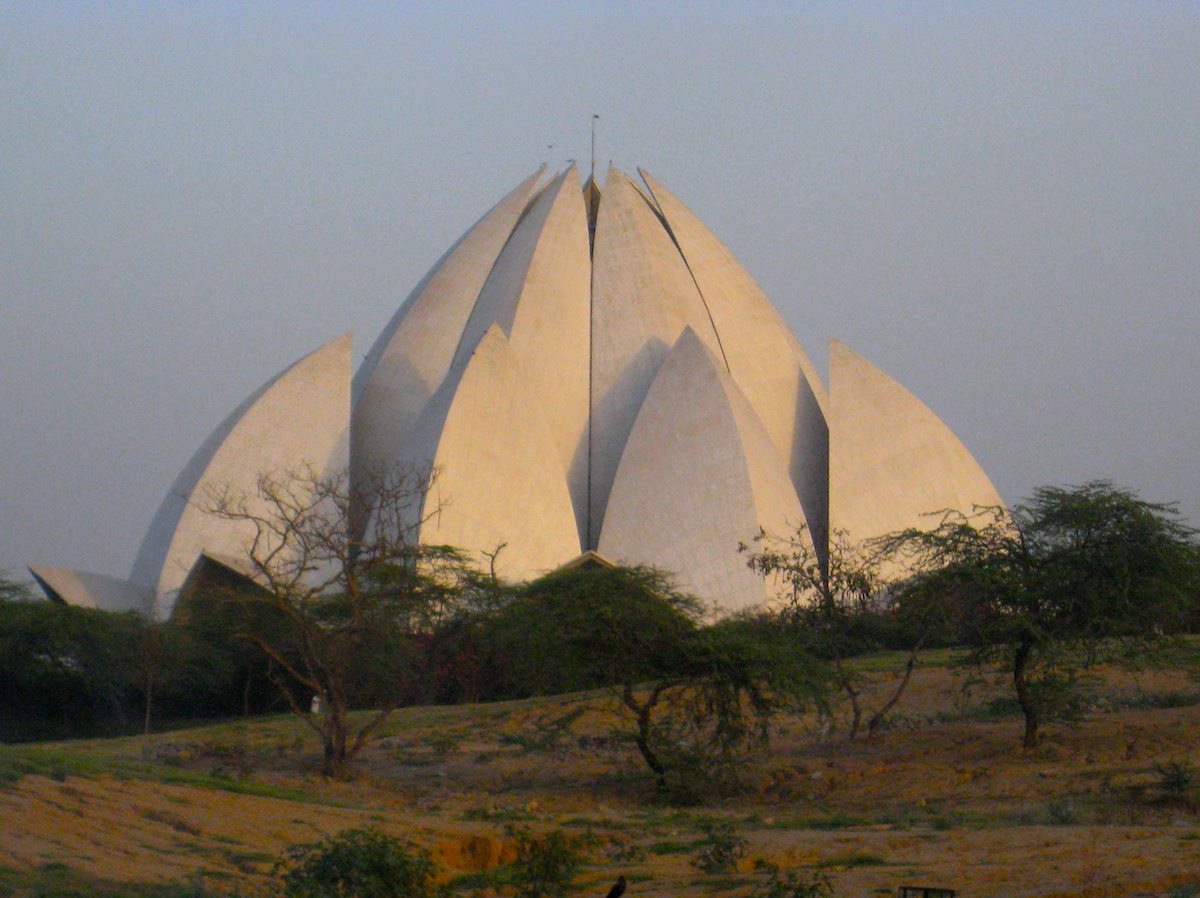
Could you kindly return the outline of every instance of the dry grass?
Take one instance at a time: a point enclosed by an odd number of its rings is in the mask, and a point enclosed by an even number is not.
[[[201,876],[210,891],[261,888],[281,848],[353,826],[374,825],[432,847],[450,877],[485,870],[512,859],[505,823],[589,831],[596,837],[581,894],[602,895],[619,872],[630,878],[629,896],[685,896],[747,891],[759,857],[784,867],[820,868],[833,877],[838,895],[894,894],[900,884],[944,885],[966,896],[1185,894],[1200,875],[1200,819],[1193,797],[1164,792],[1160,765],[1199,762],[1200,708],[1188,665],[1148,672],[1102,669],[1092,686],[1093,703],[1082,721],[1049,726],[1043,746],[1032,753],[1019,750],[1020,720],[1005,713],[1003,683],[968,680],[942,656],[919,669],[892,726],[870,743],[845,744],[813,717],[785,720],[770,749],[744,765],[744,793],[686,811],[655,805],[629,744],[614,734],[602,695],[405,711],[397,715],[368,751],[353,782],[331,782],[314,775],[315,747],[297,721],[279,717],[149,737],[0,749],[0,866],[1,894],[33,894],[43,865],[65,865],[80,875],[115,883],[180,883]],[[691,864],[704,818],[733,819],[749,847],[736,876],[699,881]],[[863,663],[883,680],[894,661],[882,656]]]

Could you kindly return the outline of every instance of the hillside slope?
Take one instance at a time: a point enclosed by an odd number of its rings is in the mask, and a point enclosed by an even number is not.
[[[889,728],[871,743],[839,741],[837,727],[811,716],[785,719],[770,748],[744,763],[742,793],[699,808],[674,809],[651,802],[651,785],[629,743],[613,732],[612,708],[604,694],[400,711],[366,752],[354,782],[332,782],[314,775],[316,745],[299,722],[286,718],[261,719],[144,737],[0,749],[0,895],[42,895],[48,882],[89,884],[104,895],[103,884],[143,884],[127,894],[149,894],[151,885],[200,881],[212,893],[261,887],[284,847],[354,826],[373,825],[428,846],[464,896],[488,887],[485,872],[513,858],[507,823],[595,835],[579,894],[601,896],[620,872],[630,878],[629,896],[656,898],[745,892],[764,876],[753,871],[754,859],[829,873],[839,895],[893,894],[902,883],[956,888],[962,896],[1200,895],[1200,809],[1197,792],[1174,788],[1167,773],[1189,770],[1200,734],[1200,691],[1192,677],[1192,658],[1155,672],[1101,668],[1091,680],[1079,721],[1049,726],[1043,746],[1028,754],[1019,748],[1020,725],[1001,682],[950,666],[942,654],[919,669]],[[712,818],[731,820],[749,845],[736,875],[705,876],[688,864],[704,841],[699,825]],[[895,659],[867,661],[882,692]]]

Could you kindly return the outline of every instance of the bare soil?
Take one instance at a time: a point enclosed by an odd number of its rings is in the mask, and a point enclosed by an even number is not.
[[[275,860],[287,846],[369,824],[428,847],[463,895],[495,893],[482,878],[462,879],[513,860],[512,824],[593,836],[579,894],[602,896],[619,873],[628,876],[630,898],[745,894],[765,879],[755,861],[830,875],[837,895],[895,894],[901,884],[955,888],[960,896],[1057,896],[1200,895],[1200,792],[1168,788],[1165,765],[1199,763],[1200,689],[1187,666],[1154,672],[1104,668],[1096,673],[1078,721],[1048,725],[1039,749],[1020,749],[1021,720],[1010,711],[1004,682],[946,665],[944,657],[919,669],[889,728],[867,741],[845,742],[843,722],[802,715],[782,720],[769,748],[744,762],[738,794],[712,797],[703,807],[674,808],[655,801],[651,783],[602,694],[486,705],[408,709],[396,715],[362,757],[355,780],[337,783],[316,775],[315,741],[298,720],[273,718],[142,737],[0,750],[0,764],[36,766],[38,772],[13,775],[0,791],[0,869],[24,873],[62,864],[86,877],[121,883],[167,883],[199,878],[210,892],[265,892]],[[734,873],[702,874],[690,863],[702,846],[701,823],[713,819],[733,820],[747,848]],[[878,702],[892,676],[885,658],[868,704]],[[9,885],[9,894],[37,894]]]

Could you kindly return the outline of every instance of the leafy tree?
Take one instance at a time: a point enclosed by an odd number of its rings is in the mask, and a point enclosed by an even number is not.
[[[351,490],[347,471],[324,477],[305,470],[260,477],[254,498],[227,492],[210,496],[206,511],[246,528],[252,536],[242,562],[255,586],[232,593],[231,600],[263,607],[282,621],[277,631],[244,630],[240,635],[255,645],[270,661],[273,676],[286,703],[322,740],[324,773],[339,776],[391,712],[403,702],[415,665],[415,637],[447,611],[462,565],[458,553],[447,547],[421,546],[416,539],[421,522],[414,515],[431,483],[427,472],[398,470],[386,471]],[[361,536],[352,531],[351,505],[368,502],[372,519]],[[350,709],[369,705],[377,709],[356,726],[349,717]]]
[[[513,666],[501,647],[495,631],[499,614],[519,591],[519,587],[506,583],[496,573],[496,561],[505,546],[501,545],[495,551],[485,554],[489,562],[486,572],[467,567],[458,579],[456,600],[452,607],[436,621],[425,647],[423,681],[427,687],[421,701],[446,703],[463,702],[471,703],[514,697],[524,693],[511,674]]]
[[[210,564],[199,582],[180,596],[169,623],[182,630],[191,648],[187,665],[188,701],[176,703],[177,709],[207,716],[261,713],[276,709],[283,703],[277,680],[287,675],[273,669],[270,661],[244,634],[253,632],[275,643],[286,638],[287,620],[268,603],[255,600],[253,592],[259,588],[228,569]]]
[[[902,606],[937,608],[950,615],[978,662],[1001,660],[1008,667],[1025,721],[1024,746],[1036,746],[1040,724],[1053,709],[1056,697],[1082,666],[1107,658],[1131,641],[1148,642],[1178,627],[1195,596],[1197,577],[1196,531],[1181,522],[1174,506],[1148,502],[1103,480],[1072,487],[1038,488],[1031,500],[1008,511],[999,507],[978,508],[971,514],[943,511],[933,529],[908,529],[884,539],[884,548],[908,560],[915,575],[898,589],[897,600]]]
[[[138,686],[142,699],[142,732],[150,734],[155,703],[160,692],[190,681],[189,675],[193,657],[198,648],[184,629],[170,622],[161,622],[139,617],[132,622],[134,641],[132,654],[126,659],[127,677]]]
[[[752,543],[739,546],[750,568],[763,576],[780,581],[786,587],[788,600],[779,617],[787,632],[811,654],[831,660],[834,684],[846,695],[852,713],[847,739],[853,742],[860,729],[864,712],[862,699],[863,675],[847,659],[876,648],[862,624],[865,619],[882,614],[887,585],[880,574],[881,556],[873,544],[853,544],[845,531],[835,529],[829,535],[827,560],[823,563],[817,556],[804,524],[786,539],[762,533]],[[868,738],[872,736],[905,692],[918,657],[938,621],[927,606],[920,611],[903,622],[910,650],[905,665],[884,702],[869,714],[867,725]]]
[[[138,705],[138,684],[132,674],[143,620],[134,613],[117,614],[50,601],[0,601],[0,710],[7,738],[63,737],[128,732],[130,719]]]
[[[33,598],[27,589],[0,576],[0,611],[0,727],[5,737],[22,739],[108,735],[131,732],[136,720],[147,733],[154,717],[207,717],[236,712],[248,698],[226,657],[234,653],[249,661],[250,647],[232,637],[232,626],[218,625],[194,606],[202,603],[190,596],[169,622],[156,622],[133,612],[116,613]],[[267,704],[259,694],[252,705],[256,710]],[[257,659],[259,679],[264,678],[262,661]],[[209,608],[225,609],[221,603],[208,603]]]
[[[728,769],[728,761],[745,748],[767,741],[770,721],[782,706],[810,699],[819,688],[809,659],[789,644],[752,638],[746,629],[730,624],[707,627],[701,626],[702,605],[694,598],[674,590],[665,575],[652,569],[618,567],[574,570],[552,574],[533,582],[503,611],[496,631],[517,676],[535,693],[567,691],[607,685],[625,712],[638,753],[655,777],[657,791],[683,797],[698,786],[697,780],[719,768]]]

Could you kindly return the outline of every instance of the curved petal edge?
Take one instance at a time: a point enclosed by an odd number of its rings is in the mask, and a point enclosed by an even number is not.
[[[615,479],[598,545],[599,554],[619,563],[660,566],[677,574],[679,586],[730,611],[755,607],[775,598],[775,589],[747,567],[737,548],[740,542],[750,542],[762,528],[773,533],[788,533],[806,521],[785,466],[763,425],[715,355],[687,328],[660,368],[633,427]]]
[[[302,469],[319,476],[344,470],[349,463],[349,413],[351,357],[351,337],[347,333],[296,362],[249,396],[211,434],[181,472],[164,499],[141,545],[129,580],[155,590],[154,615],[160,618],[169,617],[178,593],[202,552],[245,558],[253,530],[249,523],[225,520],[204,510],[214,491],[246,496],[254,509],[256,485],[261,475],[282,475]]]
[[[521,366],[499,325],[493,325],[481,338],[459,380],[440,393],[403,452],[404,463],[434,470],[433,483],[420,510],[419,531],[421,543],[456,546],[486,568],[492,553],[501,550],[495,558],[497,573],[508,579],[524,579],[540,575],[581,554],[575,514],[557,447],[539,408],[528,390]]]
[[[840,342],[830,341],[830,527],[847,532],[850,541],[859,542],[905,528],[931,526],[930,513],[953,509],[969,513],[975,505],[1004,505],[990,480],[957,436],[923,402],[881,370]]]

